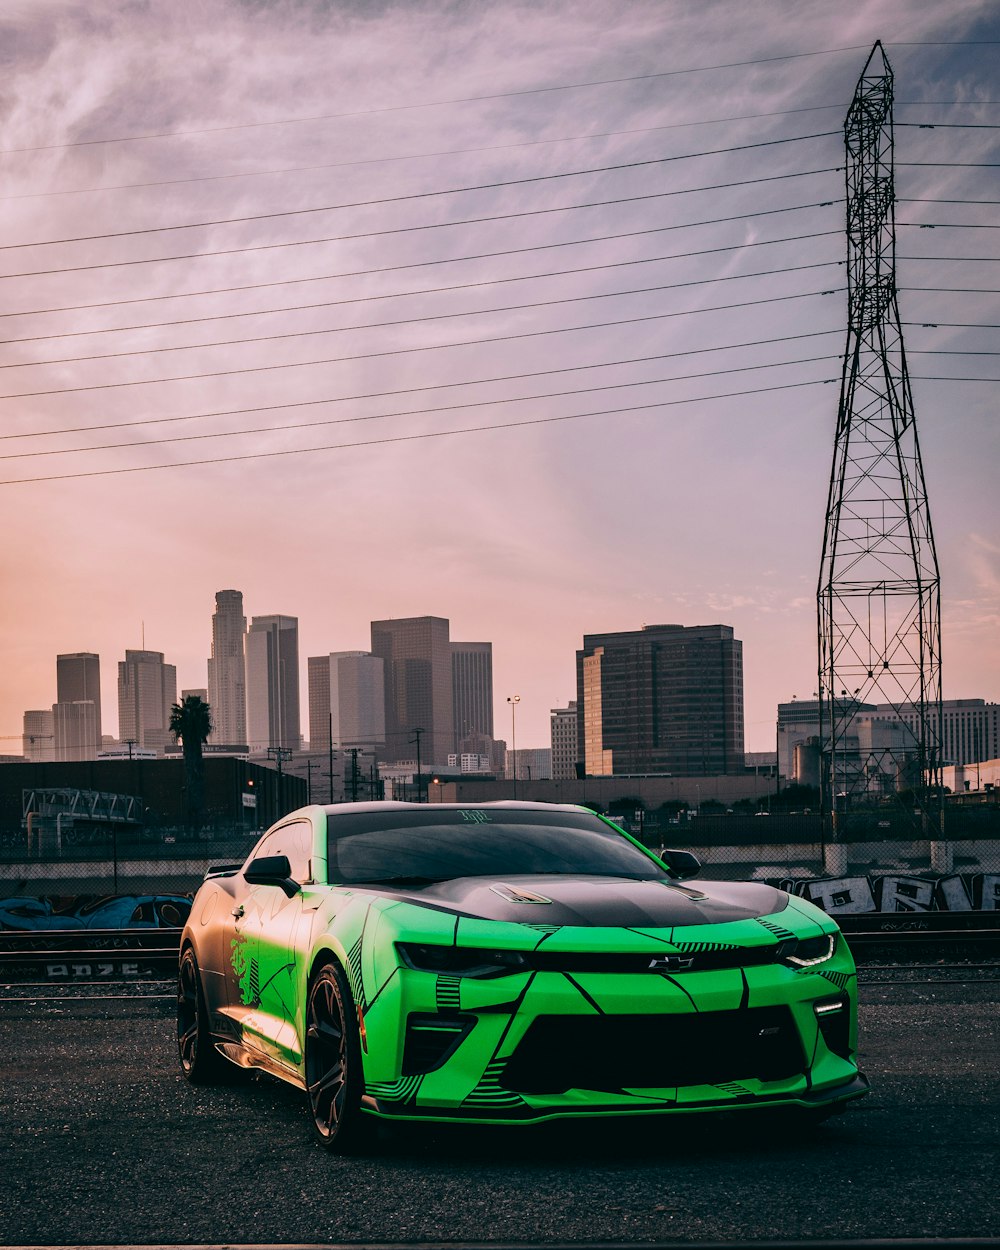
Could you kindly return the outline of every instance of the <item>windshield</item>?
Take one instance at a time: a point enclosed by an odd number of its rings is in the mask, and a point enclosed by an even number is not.
[[[502,808],[424,808],[407,811],[368,812],[331,817],[328,824],[328,880],[346,884],[378,883],[419,884],[469,876],[503,877],[528,874],[558,874],[619,876],[647,880],[669,879],[664,869],[620,833],[593,814]]]

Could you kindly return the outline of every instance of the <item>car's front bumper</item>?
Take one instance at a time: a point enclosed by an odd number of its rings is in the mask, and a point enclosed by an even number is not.
[[[707,972],[632,976],[546,971],[482,980],[400,969],[368,1012],[365,1034],[366,1109],[386,1118],[463,1120],[483,1123],[528,1122],[564,1116],[676,1113],[782,1105],[819,1108],[861,1097],[869,1086],[855,1064],[855,976],[849,953],[844,949],[819,969],[794,970],[777,965]],[[414,1047],[414,1028],[432,1037],[440,1028],[439,1050]]]

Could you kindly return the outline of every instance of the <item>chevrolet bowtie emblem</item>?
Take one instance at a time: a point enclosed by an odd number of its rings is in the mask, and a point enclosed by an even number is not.
[[[653,958],[648,965],[649,970],[661,971],[677,971],[691,968],[694,964],[695,960],[693,956],[667,955]]]

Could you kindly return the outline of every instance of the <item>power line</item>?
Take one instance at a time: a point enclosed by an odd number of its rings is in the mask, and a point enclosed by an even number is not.
[[[122,143],[266,128],[274,126],[337,120],[469,103],[473,103],[644,81],[794,60],[868,50],[869,45],[854,45],[844,47],[781,55],[707,66],[690,67],[644,74],[561,84],[479,95],[339,112],[234,124],[180,131],[170,131],[118,136],[109,136],[60,144],[37,145],[11,149],[0,149],[0,155],[7,154],[58,150],[112,143]],[[890,47],[910,47],[937,46],[972,47],[991,46],[998,41],[979,40],[930,43],[889,43]],[[900,101],[901,106],[965,104],[994,104],[994,101]],[[831,108],[840,106],[817,106]]]
[[[118,268],[277,250],[315,245],[321,243],[342,242],[432,231],[468,225],[486,224],[529,217],[537,217],[598,207],[607,207],[665,197],[672,192],[660,192],[609,200],[500,214],[483,217],[315,238],[175,255],[63,267],[33,271],[22,271],[0,275],[4,279],[30,277]],[[727,217],[660,226],[628,233],[630,237],[696,227],[745,221],[750,218],[769,216],[841,204],[845,201],[841,198],[794,206],[743,213]]]
[[[0,454],[0,460],[12,460],[165,445],[175,443],[273,433],[279,434],[291,431],[336,425],[351,424],[409,416],[433,415],[475,407],[480,408],[537,401],[542,399],[559,398],[714,377],[723,375],[837,360],[842,357],[827,355],[796,360],[710,370],[684,375],[610,383],[527,395],[507,396],[488,400],[470,399],[461,403],[380,413],[229,430],[85,446]],[[298,406],[291,404],[276,406],[284,408]],[[346,402],[339,400],[310,402]],[[19,436],[6,434],[6,438]]]
[[[475,260],[492,259],[632,238],[659,232],[659,227],[636,231],[630,231],[579,239],[564,240],[517,248],[423,261],[410,261],[400,264],[219,288],[152,295],[108,301],[22,310],[15,312],[0,312],[0,318],[26,316],[114,307],[212,295],[235,293],[321,281],[325,281],[461,263]],[[808,233],[770,240],[760,240],[661,256],[657,260],[685,259],[752,248],[838,236],[841,230]],[[74,272],[57,270],[48,272]]]
[[[148,439],[73,447],[0,454],[0,461],[159,446],[176,443],[265,434],[282,434],[292,431],[405,417],[434,415],[476,407],[499,406],[649,386],[688,381],[737,373],[793,367],[805,364],[824,363],[842,359],[839,355],[825,355],[786,361],[775,361],[686,374],[596,385],[525,395],[507,396],[486,400],[472,398],[461,403],[354,416],[333,418]],[[918,350],[909,354],[941,356],[966,355],[1000,356],[1000,351]],[[247,409],[243,412],[301,407],[302,404],[273,405],[271,409]],[[309,403],[346,402],[346,398],[308,401]],[[579,371],[571,368],[541,372],[551,373]],[[4,435],[5,438],[34,437],[39,435]],[[452,383],[448,386],[469,385],[474,383]]]
[[[913,168],[1000,168],[1000,163],[982,162],[919,161],[895,161],[896,167]]]
[[[836,131],[739,145],[723,148],[561,172],[459,187],[436,189],[393,196],[241,216],[54,239],[0,245],[0,251],[45,247],[63,244],[89,242],[265,221],[359,208],[368,208],[445,196],[500,189],[585,176],[651,167],[676,161],[738,152],[837,135]],[[813,172],[823,174],[837,171],[840,166]],[[799,174],[785,176],[805,176]]]
[[[258,336],[200,344],[162,347],[35,361],[16,362],[0,365],[0,369],[16,369],[159,354],[169,352],[213,349],[219,347],[278,341],[409,325],[549,307],[557,305],[587,302],[620,296],[654,293],[661,288],[649,287],[476,310],[470,310],[325,329],[293,331],[276,335]],[[661,320],[681,316],[691,316],[843,293],[843,288],[777,296],[722,305],[652,314],[619,322],[609,322],[604,325],[630,324],[634,321]],[[492,339],[485,339],[369,353],[364,357],[346,357],[342,359],[353,359],[451,347],[477,345],[503,339],[529,337],[602,327],[583,326],[541,330]],[[119,386],[148,385],[154,382],[181,380],[176,378],[163,378],[124,383],[102,384],[97,388],[86,387],[5,395],[0,398],[23,398],[33,395],[60,394]],[[278,368],[299,367],[296,363],[258,368]],[[192,376],[220,376],[210,373]]]
[[[151,295],[107,301],[0,312],[0,318],[30,316],[116,307],[212,295],[236,293],[385,273],[486,259],[492,259],[629,238],[656,231],[645,230],[554,242],[526,247],[400,264],[225,287]],[[707,249],[691,250],[649,258],[650,263],[725,253],[744,249],[807,241],[841,234],[840,230],[809,233],[769,240],[759,240]],[[903,261],[948,261],[985,263],[1000,260],[997,256],[900,256],[896,259]],[[552,273],[585,272],[607,266],[592,266]],[[614,262],[621,265],[646,262],[640,260],[633,262]]]
[[[469,148],[362,158],[356,160],[285,167],[275,169],[206,175],[132,183],[23,193],[9,196],[0,196],[0,201],[85,194],[97,194],[110,191],[144,189],[207,182],[266,177],[301,172],[314,172],[335,169],[504,151],[573,142],[579,142],[711,125],[761,119],[840,108],[838,104],[793,109],[715,119],[707,119],[576,135],[522,141],[508,144],[485,145]]]
[[[193,344],[172,345],[29,361],[18,361],[0,364],[0,370],[44,367],[51,365],[205,350],[223,347],[275,342],[376,329],[391,328],[545,308],[656,293],[677,289],[678,285],[702,285],[698,282],[691,284],[665,284],[572,296],[478,309],[469,309],[345,326],[306,329]],[[842,287],[825,290],[795,293],[694,309],[669,311],[655,315],[661,319],[738,309],[842,293]],[[983,288],[929,287],[897,287],[903,293],[955,293],[1000,294],[1000,290]],[[149,384],[136,382],[127,385]]]
[[[896,226],[920,229],[995,229],[1000,228],[997,224],[940,222],[935,223],[905,222],[896,221]]]
[[[700,253],[684,253],[650,257],[495,278],[472,282],[389,292],[381,294],[202,316],[27,336],[4,339],[1,346],[134,331],[200,324],[398,299],[449,293],[660,263],[674,259],[686,259]],[[844,260],[832,260],[766,270],[717,276],[657,286],[655,290],[674,290],[766,276],[776,276],[818,268],[845,265]],[[917,257],[899,256],[898,261],[969,261],[980,263],[1000,261],[1000,257]],[[48,309],[1,314],[5,316],[27,316],[70,309]],[[76,308],[111,307],[140,301],[126,300],[94,305],[72,306]],[[282,281],[230,289],[242,290],[285,285]],[[962,291],[966,288],[927,288],[907,287],[900,290]],[[156,299],[185,298],[189,296],[176,295],[152,297]],[[314,277],[297,281],[317,281],[322,279]],[[326,275],[327,279],[346,275]]]
[[[727,69],[748,67],[781,61],[867,50],[867,44],[848,47],[775,56],[709,66],[693,67],[614,78],[595,80],[462,97],[340,112],[226,125],[181,131],[168,131],[80,140],[59,144],[38,145],[11,149],[0,149],[0,155],[41,151],[61,150],[110,143],[124,143],[265,128],[273,126],[347,119],[357,117],[511,98],[651,80]]]
[[[839,379],[829,378],[739,391],[718,395],[662,401],[647,404],[556,416],[529,418],[523,420],[440,431],[431,431],[301,449],[283,449],[176,463],[103,469],[0,481],[0,485],[14,485],[136,473],[142,472],[292,456],[454,436],[498,430],[551,424],[599,416],[619,415],[685,404],[692,404],[800,388],[807,386],[833,384]]]
[[[894,122],[895,128],[914,128],[930,130],[951,130],[958,129],[993,130],[1000,129],[1000,125],[992,124],[970,123],[929,123],[907,122]]]
[[[544,425],[597,416],[619,415],[686,404],[697,404],[723,399],[795,389],[811,386],[836,384],[837,378],[827,378],[707,396],[658,401],[654,403],[555,416],[438,431],[430,431],[309,448],[257,452],[167,464],[123,467],[66,473],[0,481],[0,485],[19,485],[53,481],[62,481],[229,463],[302,455],[456,436],[467,434]],[[938,377],[917,378],[921,381],[999,382],[999,379]]]
[[[365,399],[388,398],[400,395],[424,393],[461,387],[482,385],[637,364],[651,363],[711,352],[736,350],[770,345],[842,332],[838,329],[750,341],[586,364],[576,364],[554,368],[413,386],[392,390],[364,392],[343,396],[325,397],[308,400],[296,400],[278,404],[262,405],[167,417],[159,416],[124,422],[111,422],[85,426],[63,427],[51,430],[0,434],[0,440],[47,437],[70,433],[92,432],[110,429],[122,429],[192,420],[203,420],[259,412],[267,412],[337,402],[354,402]]]
[[[396,154],[378,157],[220,174],[198,175],[185,178],[149,180],[141,182],[27,192],[0,197],[0,201],[56,197],[86,194],[101,194],[115,191],[145,189],[213,182],[270,177],[302,172],[311,172],[487,153],[574,142],[587,142],[614,137],[656,133],[670,130],[765,119],[802,113],[839,109],[843,105],[837,104],[799,108],[700,120],[599,132],[457,149],[446,149],[429,152]],[[897,122],[895,126],[931,130],[991,130],[1000,129],[996,124],[971,123],[933,123]]]
[[[521,333],[492,338],[402,349],[294,363],[259,366],[136,382],[104,383],[89,386],[42,392],[29,392],[22,395],[0,395],[0,399],[21,398],[44,395],[109,390],[174,381],[198,380],[211,377],[274,371],[311,365],[337,363],[390,355],[416,353],[420,351],[459,346],[464,346],[552,335],[569,331],[556,329]],[[663,358],[676,355],[694,355],[743,346],[758,346],[843,332],[841,327],[832,330],[808,332],[796,335],[787,335],[741,344],[691,349],[658,357]],[[659,319],[657,314],[641,317],[568,328],[568,330],[599,329]]]
[[[107,327],[4,339],[0,346],[172,327],[192,325],[262,316],[449,293],[631,267],[655,264],[676,256],[641,258],[551,271],[535,274],[530,273],[438,287],[429,287],[335,300],[170,320],[114,327]],[[841,259],[739,274],[730,274],[657,286],[655,290],[675,290],[765,276],[776,276],[824,267],[843,266]]]

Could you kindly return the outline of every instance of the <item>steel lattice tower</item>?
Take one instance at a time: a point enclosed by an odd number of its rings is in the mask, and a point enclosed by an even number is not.
[[[845,122],[848,285],[848,327],[818,593],[820,733],[827,841],[843,840],[847,813],[856,805],[884,801],[906,790],[916,796],[915,819],[931,839],[941,836],[941,753],[940,582],[906,364],[896,288],[892,101],[894,79],[880,42],[875,44],[862,73]],[[860,704],[888,705],[891,715],[854,720]]]

